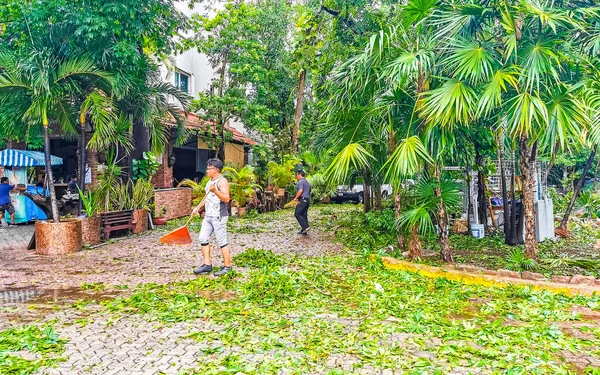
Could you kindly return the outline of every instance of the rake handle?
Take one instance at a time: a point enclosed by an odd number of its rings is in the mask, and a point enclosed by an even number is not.
[[[193,212],[189,217],[184,226],[186,226],[187,227],[192,220],[194,216]],[[206,197],[204,198],[203,199],[198,206],[200,206],[205,201]]]

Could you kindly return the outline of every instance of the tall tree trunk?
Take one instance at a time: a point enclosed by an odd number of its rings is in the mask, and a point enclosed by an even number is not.
[[[516,185],[515,176],[515,168],[513,167],[511,178],[511,197],[510,216],[509,235],[507,244],[511,245],[515,245],[519,242],[517,237],[517,233],[516,202],[515,183]]]
[[[363,201],[363,205],[364,211],[365,213],[370,212],[371,208],[371,179],[369,173],[370,172],[365,172],[364,176]]]
[[[134,147],[131,153],[131,159],[142,160],[144,152],[148,152],[150,149],[150,136],[149,129],[145,125],[143,120],[135,120],[133,123],[133,135]]]
[[[50,192],[51,205],[52,217],[54,223],[60,223],[60,215],[58,207],[54,185],[51,160],[50,144],[50,140],[48,128],[48,124],[44,124],[43,128],[44,134],[44,146],[45,162],[46,176],[48,183],[48,188]]]
[[[503,214],[504,224],[503,228],[504,232],[505,242],[507,244],[509,243],[510,231],[510,212],[506,182],[506,174],[504,164],[503,143],[501,142],[501,138],[499,135],[497,143],[497,158],[500,165],[501,186],[501,190],[503,202]]]
[[[80,145],[79,152],[80,150],[79,161],[79,189],[83,192],[85,192],[85,185],[86,163],[87,158],[86,155],[86,140],[85,127],[85,123],[81,124]],[[83,203],[81,199],[79,199],[78,208],[78,215],[81,215],[82,207],[82,203]]]
[[[568,221],[578,195],[582,188],[587,175],[590,169],[596,154],[598,145],[594,145],[593,149],[588,158],[581,176],[574,189],[573,194],[570,199],[569,203],[559,227],[562,230],[566,230],[567,228]]]
[[[377,210],[382,210],[382,197],[381,184],[375,184],[374,187],[374,209]]]
[[[527,136],[521,136],[519,140],[520,166],[519,164],[522,177],[522,208],[521,217],[524,217],[525,235],[525,255],[532,259],[537,257],[537,242],[535,236],[535,214],[533,192],[533,187],[534,183],[530,164],[532,156],[529,146],[529,141]]]
[[[394,187],[394,201],[395,217],[396,223],[397,225],[401,214],[401,198],[402,200],[401,191],[401,185],[397,186],[399,187]],[[397,229],[397,243],[398,247],[401,251],[405,249],[405,238],[401,230]]]
[[[484,165],[484,157],[480,153],[479,148],[477,143],[474,143],[476,156],[477,173],[478,203],[478,208],[479,223],[484,225],[484,229],[485,233],[489,233],[488,222],[487,209],[486,190],[485,175],[483,171]]]
[[[225,129],[226,123],[225,119],[226,117],[225,113],[221,111],[215,128],[216,136],[220,138],[217,148],[217,158],[224,162],[225,162]],[[218,94],[221,99],[224,95],[224,89],[226,73],[228,61],[228,57],[223,57],[222,63],[220,71],[219,82],[219,90]]]
[[[302,118],[303,112],[304,93],[305,87],[306,73],[306,69],[302,69],[302,70],[299,76],[297,98],[296,105],[292,138],[292,155],[296,155],[298,151],[299,133],[300,123]]]
[[[438,224],[439,230],[440,252],[441,261],[450,263],[454,261],[451,252],[448,234],[447,232],[448,226],[448,218],[447,214],[443,200],[440,200],[438,207]],[[435,168],[435,177],[439,183],[441,180],[441,174],[438,165]],[[439,186],[435,190],[436,196],[440,197],[442,192]]]
[[[420,239],[418,233],[418,226],[411,227],[408,250],[409,252],[409,258],[412,260],[416,260],[422,258],[422,247]]]

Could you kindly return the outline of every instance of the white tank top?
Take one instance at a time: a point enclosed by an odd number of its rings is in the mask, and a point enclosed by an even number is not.
[[[206,198],[205,203],[206,216],[215,217],[224,217],[228,216],[227,204],[221,200],[216,194],[210,191],[210,187],[213,185],[220,191],[218,187],[218,182],[225,177],[221,176],[214,180],[210,180],[205,187]]]

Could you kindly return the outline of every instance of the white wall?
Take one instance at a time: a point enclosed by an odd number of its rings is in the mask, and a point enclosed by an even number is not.
[[[216,73],[211,66],[206,55],[199,53],[196,49],[192,49],[170,57],[168,64],[172,66],[169,69],[164,63],[161,67],[161,76],[165,82],[175,83],[175,77],[173,69],[181,71],[190,76],[189,89],[189,94],[195,98],[198,97],[198,93],[207,91],[210,87],[212,79],[216,77]],[[176,7],[183,13],[188,16],[195,14],[200,14],[209,16],[214,15],[215,11],[223,8],[223,4],[219,0],[202,5],[196,4],[193,9],[189,8],[187,2],[176,2]],[[235,122],[231,121],[229,125],[246,135],[248,133],[241,122]],[[190,31],[182,35],[189,36],[193,33]]]

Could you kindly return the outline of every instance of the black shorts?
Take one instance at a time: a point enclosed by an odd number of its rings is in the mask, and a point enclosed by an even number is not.
[[[8,203],[6,204],[0,205],[0,213],[1,211],[3,215],[5,213],[3,212],[8,212],[10,216],[11,215],[15,213],[14,207],[13,207],[12,203]]]

